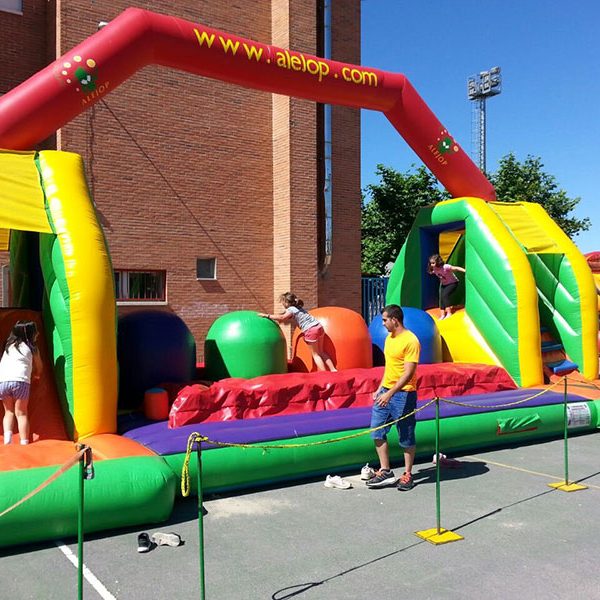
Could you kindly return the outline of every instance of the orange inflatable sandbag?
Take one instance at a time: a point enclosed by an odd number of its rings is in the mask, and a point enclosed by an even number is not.
[[[349,309],[338,307],[323,307],[308,311],[319,320],[325,331],[324,349],[331,357],[338,370],[357,368],[372,368],[372,344],[367,325],[360,314]],[[294,332],[292,340],[292,361],[291,370],[297,372],[306,372],[317,371],[312,359],[311,351],[304,340],[304,336],[298,328]]]

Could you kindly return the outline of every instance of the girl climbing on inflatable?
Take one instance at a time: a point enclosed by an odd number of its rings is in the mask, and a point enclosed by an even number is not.
[[[278,315],[261,313],[259,315],[279,323],[283,323],[293,320],[304,334],[304,339],[311,350],[314,363],[319,371],[337,371],[331,358],[324,349],[324,329],[320,322],[303,308],[303,301],[294,294],[290,292],[286,292],[279,297],[279,301],[285,309],[283,313]]]
[[[36,325],[33,321],[17,321],[7,339],[0,363],[0,398],[4,407],[3,428],[4,444],[10,444],[12,440],[14,421],[16,416],[21,445],[29,444],[29,434],[28,405],[31,378],[37,379],[41,370],[41,362],[36,344],[38,333]]]
[[[454,272],[460,272],[465,273],[465,269],[461,267],[456,266],[445,263],[440,254],[436,254],[429,257],[427,271],[429,274],[437,276],[440,282],[439,304],[440,308],[440,320],[451,316],[452,312],[450,297],[454,290],[458,287],[459,281]]]

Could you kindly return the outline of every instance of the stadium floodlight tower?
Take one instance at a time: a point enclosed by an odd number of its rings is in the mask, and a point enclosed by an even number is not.
[[[469,77],[467,82],[468,96],[469,100],[474,102],[473,108],[472,131],[472,141],[476,156],[474,157],[482,173],[486,172],[486,99],[501,93],[501,71],[500,67],[496,66],[486,71],[482,71],[477,75]]]

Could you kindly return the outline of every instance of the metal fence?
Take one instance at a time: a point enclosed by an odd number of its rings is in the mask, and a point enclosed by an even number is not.
[[[375,316],[380,313],[385,304],[385,299],[389,277],[380,276],[382,277],[362,277],[362,315],[368,326]]]

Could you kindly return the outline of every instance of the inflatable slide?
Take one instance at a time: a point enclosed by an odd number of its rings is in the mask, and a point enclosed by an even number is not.
[[[446,201],[420,211],[391,273],[386,301],[430,310],[438,305],[438,281],[426,272],[427,257],[442,251],[449,262],[465,266],[464,297],[456,299],[456,304],[465,306],[451,317],[438,323],[443,339],[447,358],[459,362],[478,362],[503,365],[519,385],[526,387],[544,383],[544,365],[557,373],[577,367],[586,379],[598,378],[596,295],[591,272],[582,254],[539,205],[525,202],[512,203],[488,202],[475,198],[459,198]]]

